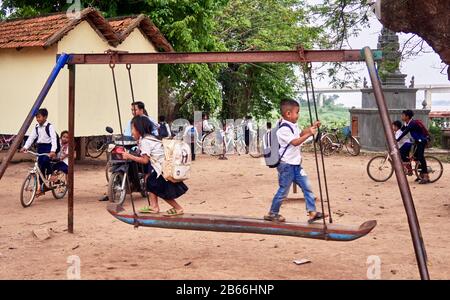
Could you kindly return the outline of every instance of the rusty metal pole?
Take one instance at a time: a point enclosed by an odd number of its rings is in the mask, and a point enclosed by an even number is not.
[[[32,122],[36,114],[46,97],[57,77],[60,71],[69,60],[71,55],[63,54],[59,56],[56,64],[50,75],[41,91],[32,108],[27,116],[14,141],[6,156],[3,160],[0,166],[0,179],[2,178],[7,168],[9,163],[18,149],[24,138],[26,133]]]
[[[74,139],[75,129],[74,123],[75,119],[75,87],[76,69],[75,65],[69,65],[69,77],[68,110],[68,119],[69,141],[69,161],[68,184],[68,232],[72,234],[74,231],[74,171],[75,149],[75,143]]]
[[[388,148],[392,161],[400,191],[403,202],[406,212],[410,231],[420,274],[422,280],[430,280],[426,260],[425,248],[420,230],[419,221],[415,209],[410,187],[403,169],[402,162],[397,143],[391,128],[391,121],[380,81],[377,72],[371,49],[367,46],[363,50],[374,92],[387,142]]]

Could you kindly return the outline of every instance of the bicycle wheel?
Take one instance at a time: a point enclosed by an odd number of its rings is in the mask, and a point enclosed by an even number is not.
[[[90,157],[95,159],[101,156],[105,150],[105,146],[107,142],[105,138],[103,137],[94,137],[89,140],[86,146],[86,155]]]
[[[367,173],[369,177],[373,180],[377,182],[385,182],[391,178],[393,174],[394,170],[394,169],[390,160],[387,156],[376,156],[371,159],[367,165]]]
[[[440,160],[437,158],[433,156],[425,156],[430,182],[433,183],[439,180],[443,174],[443,166]],[[414,171],[415,171],[415,175],[419,178],[419,176],[421,172],[420,162],[417,162]]]
[[[122,189],[122,185],[124,177],[124,173],[122,172],[115,172],[117,173],[112,173],[110,179],[108,186],[108,196],[110,201],[118,204],[122,206],[126,198],[127,184],[126,182],[125,184],[125,188]]]
[[[67,193],[68,189],[66,179],[66,174],[62,172],[58,172],[56,173],[57,179],[56,181],[51,183],[51,190],[54,198],[58,200],[63,199]]]
[[[332,135],[327,134],[323,136],[322,136],[320,141],[322,145],[323,154],[326,156],[329,156],[336,152],[336,148],[334,145],[333,139]]]
[[[359,141],[354,137],[352,136],[350,136],[346,138],[345,142],[345,146],[346,148],[348,153],[353,156],[358,156],[360,153],[360,149],[361,149]]]
[[[26,208],[32,205],[36,195],[38,185],[37,180],[37,175],[32,173],[27,176],[22,185],[20,196],[20,200],[23,207]]]

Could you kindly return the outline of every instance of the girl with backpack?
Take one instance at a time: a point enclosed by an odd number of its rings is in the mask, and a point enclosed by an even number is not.
[[[123,153],[123,159],[129,159],[141,164],[148,165],[149,171],[146,179],[147,189],[150,195],[150,207],[145,207],[139,211],[142,213],[159,214],[160,210],[158,200],[159,197],[165,200],[172,207],[163,215],[169,217],[183,215],[184,213],[183,209],[175,200],[187,192],[189,188],[182,182],[174,183],[165,179],[162,175],[162,166],[165,156],[163,144],[160,140],[151,134],[154,125],[146,117],[138,116],[131,121],[132,133],[133,137],[139,142],[140,157],[135,156],[128,153]]]

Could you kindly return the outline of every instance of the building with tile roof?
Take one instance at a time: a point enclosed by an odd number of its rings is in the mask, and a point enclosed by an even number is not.
[[[170,44],[148,17],[144,15],[105,19],[100,12],[92,8],[88,8],[81,11],[77,17],[63,13],[53,14],[31,18],[15,19],[0,22],[0,107],[0,111],[7,112],[0,119],[0,134],[16,134],[48,77],[55,63],[57,55],[63,53],[103,53],[109,49],[133,53],[154,52],[162,51],[169,52],[174,50]],[[76,112],[76,136],[105,135],[105,126],[112,126],[117,133],[119,126],[110,67],[106,65],[85,65],[77,67]],[[132,67],[136,100],[143,101],[146,105],[151,116],[157,119],[158,97],[158,72],[157,65],[138,65]],[[63,69],[42,106],[49,110],[49,120],[61,131],[67,129],[67,117],[68,71]],[[126,66],[118,65],[116,69],[123,126],[131,119],[130,107],[131,95]]]

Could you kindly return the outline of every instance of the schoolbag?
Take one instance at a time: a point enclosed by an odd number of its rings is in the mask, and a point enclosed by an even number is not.
[[[160,139],[169,137],[169,133],[167,129],[166,123],[164,122],[160,122],[159,125],[158,131]]]
[[[291,144],[287,144],[281,156],[279,153],[280,146],[278,140],[277,133],[279,129],[283,127],[288,127],[294,135],[294,131],[292,127],[286,123],[280,123],[282,124],[277,124],[276,128],[272,129],[266,133],[263,139],[263,153],[265,160],[265,164],[270,168],[277,168],[280,163],[290,145]]]
[[[423,120],[417,119],[415,119],[415,121],[419,128],[421,129],[422,133],[426,138],[426,147],[428,148],[432,147],[432,143],[431,136],[428,130],[422,121]]]
[[[191,160],[191,149],[189,145],[181,140],[173,139],[174,140],[167,139],[161,140],[151,137],[145,137],[150,140],[157,142],[162,143],[164,150],[164,160],[162,164],[162,174],[165,180],[173,182],[173,183],[182,182],[190,178]]]
[[[61,151],[61,147],[60,138],[58,134],[58,133],[54,132],[56,133],[57,147],[55,153],[57,154]],[[50,132],[50,127],[51,123],[48,123],[45,128],[46,134],[49,136],[47,137],[51,137]],[[34,141],[34,143],[36,143],[38,139],[39,135],[38,130],[39,126],[37,125],[35,128],[37,137],[36,138]]]

